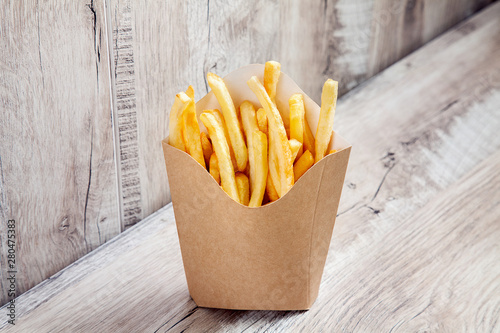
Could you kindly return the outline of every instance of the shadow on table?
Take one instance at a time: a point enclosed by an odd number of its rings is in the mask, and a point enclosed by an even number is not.
[[[229,310],[196,307],[199,316],[204,317],[204,322],[214,325],[206,328],[210,330],[225,329],[233,327],[240,332],[242,332],[248,329],[253,331],[257,328],[272,328],[274,322],[290,319],[307,312],[306,310],[294,311],[269,311],[247,310]]]

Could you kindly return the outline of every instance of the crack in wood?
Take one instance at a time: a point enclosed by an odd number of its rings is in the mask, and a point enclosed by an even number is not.
[[[37,16],[37,24],[38,44],[38,49],[39,57],[40,69],[42,76],[42,84],[43,88],[45,86],[44,81],[44,77],[41,52],[41,43],[40,30],[39,11],[39,4],[38,0],[37,0],[36,4]]]
[[[456,99],[455,100],[449,103],[444,107],[440,110],[440,112],[444,112],[448,110],[450,108],[457,103],[458,103],[458,101],[460,100]]]
[[[187,314],[173,325],[166,331],[168,331],[175,327],[176,326],[184,320],[193,315],[198,308],[198,306],[195,306],[194,308],[190,310]],[[169,322],[167,321],[159,327],[154,331],[155,333],[157,332],[164,326]]]
[[[83,225],[84,229],[84,240],[87,253],[89,251],[88,247],[87,236],[86,238],[87,230],[87,211],[91,184],[92,174],[92,164],[93,144],[93,131],[92,129],[91,140],[90,154],[89,163],[89,172],[88,183],[85,201]]]
[[[391,171],[392,171],[394,167],[397,163],[395,161],[394,163],[390,163],[392,164],[388,167],[388,169],[385,173],[373,197],[370,202],[373,202],[377,196],[386,179],[386,178]]]

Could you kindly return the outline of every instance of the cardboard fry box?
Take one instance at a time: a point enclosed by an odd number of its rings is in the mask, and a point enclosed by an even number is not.
[[[309,310],[317,297],[337,212],[351,147],[342,137],[334,133],[330,146],[336,153],[328,155],[306,172],[285,196],[274,202],[258,208],[249,208],[234,201],[226,194],[205,169],[186,153],[169,145],[167,137],[162,142],[185,272],[190,295],[199,307],[251,310]],[[288,123],[288,99],[294,93],[303,93],[307,119],[313,134],[316,130],[320,107],[313,101],[286,75],[282,73],[278,84],[276,102],[283,115],[284,122]],[[260,104],[245,82],[254,74],[263,82],[264,64],[244,66],[224,78],[237,109],[243,100],[250,100],[258,108]],[[211,91],[196,104],[198,116],[205,109],[221,108]],[[202,131],[206,130],[200,120]]]

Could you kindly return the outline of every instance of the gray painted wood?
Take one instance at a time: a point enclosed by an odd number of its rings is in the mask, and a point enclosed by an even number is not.
[[[422,330],[453,331],[498,331],[500,275],[498,244],[500,233],[498,218],[500,213],[499,196],[500,139],[497,134],[500,123],[500,48],[498,18],[500,14],[500,4],[496,4],[417,51],[341,98],[337,108],[336,130],[350,140],[353,147],[338,216],[318,300],[308,312],[233,311],[198,308],[188,294],[171,206],[166,207],[129,230],[110,244],[100,248],[16,300],[21,308],[17,328],[43,332],[52,330],[89,331],[266,331],[417,331]]]
[[[115,167],[113,157],[113,137],[111,119],[109,71],[105,21],[102,1],[72,1],[64,4],[59,1],[31,2],[2,2],[0,10],[0,106],[2,115],[0,121],[0,191],[0,259],[2,266],[0,273],[0,304],[7,302],[6,259],[6,225],[8,219],[16,219],[17,247],[17,294],[24,292],[120,233],[119,224]]]

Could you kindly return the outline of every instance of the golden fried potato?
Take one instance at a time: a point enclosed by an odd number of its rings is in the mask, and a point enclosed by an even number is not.
[[[250,191],[249,186],[249,180],[247,176],[243,173],[239,172],[237,172],[235,176],[240,202],[242,204],[246,206],[248,206],[249,202],[249,195]]]
[[[182,112],[183,123],[182,132],[184,144],[187,152],[201,165],[206,169],[206,166],[201,143],[201,137],[200,130],[198,122],[196,115],[195,104],[193,100],[188,97],[189,101]],[[183,93],[180,94],[183,95],[187,95]]]
[[[195,94],[194,89],[191,84],[186,91],[187,92],[185,92],[188,97],[190,97],[194,102],[195,100]]]
[[[281,72],[280,70],[281,66],[280,62],[273,61],[269,61],[265,63],[264,78],[264,85],[265,89],[271,100],[276,105],[275,101],[277,86]]]
[[[296,182],[314,163],[314,158],[310,152],[307,149],[295,164],[294,167],[294,176]]]
[[[295,94],[290,97],[289,101],[290,119],[290,139],[294,139],[301,143],[301,145],[298,151],[294,160],[299,159],[303,152],[304,132],[304,125],[305,111],[303,98],[302,94]]]
[[[209,163],[209,171],[212,176],[219,185],[220,185],[220,174],[218,162],[215,152],[211,155]]]
[[[184,144],[182,131],[183,123],[182,112],[190,100],[189,96],[184,93],[180,93],[176,95],[175,100],[170,112],[169,119],[169,143],[170,145],[183,151],[187,151]]]
[[[303,150],[309,150],[313,155],[314,157],[315,151],[315,140],[314,135],[313,135],[308,123],[306,117],[304,117],[304,127],[303,140],[304,138],[303,145]]]
[[[302,143],[295,139],[290,139],[289,142],[292,154],[292,160],[295,160],[297,156],[298,153],[302,147]]]
[[[201,133],[200,137],[203,151],[204,159],[205,157],[205,162],[208,167],[209,164],[210,158],[213,152],[213,150],[211,142],[207,134],[208,133],[202,132]]]
[[[266,188],[266,184],[268,172],[267,148],[268,144],[267,141],[267,137],[264,133],[259,130],[255,130],[252,136],[254,153],[253,156],[255,168],[254,173],[254,182],[253,187],[251,190],[251,198],[249,204],[250,207],[256,207],[261,206]]]
[[[217,99],[222,109],[222,111],[229,135],[229,139],[233,149],[239,171],[245,171],[248,159],[248,153],[239,122],[235,106],[227,88],[222,78],[212,73],[208,73],[207,76],[208,83]]]
[[[231,161],[228,144],[221,123],[216,119],[212,113],[204,111],[200,116],[200,119],[207,129],[212,140],[214,150],[218,161],[222,188],[233,200],[240,202],[235,176],[234,169]]]
[[[333,132],[333,125],[336,106],[338,91],[338,82],[330,79],[328,79],[323,86],[321,101],[321,107],[319,120],[315,138],[315,161],[316,163],[324,157],[331,139]]]
[[[224,134],[227,139],[227,142],[229,147],[231,159],[233,166],[233,167],[236,171],[238,169],[236,161],[229,137],[229,133],[227,129],[227,127],[222,114],[219,110],[215,109],[210,109],[212,110],[205,110],[205,112],[207,112],[211,113],[222,126],[224,131]]]
[[[268,135],[268,125],[266,113],[264,109],[263,108],[259,108],[256,114],[258,126],[260,131],[267,135]]]
[[[275,201],[279,199],[279,197],[270,175],[268,175],[266,185],[266,192],[270,201],[270,202]]]
[[[247,101],[243,101],[240,107],[240,113],[242,122],[242,126],[245,132],[248,152],[248,158],[250,181],[250,191],[253,191],[255,179],[255,160],[254,153],[255,149],[253,145],[253,137],[254,132],[259,130],[256,119],[256,114],[255,109],[251,102]]]
[[[247,81],[247,83],[252,91],[254,92],[265,110],[268,120],[268,131],[273,134],[270,137],[270,146],[273,147],[278,165],[279,179],[279,183],[275,184],[276,189],[280,197],[287,193],[294,184],[293,165],[292,155],[282,118],[274,103],[271,100],[264,87],[255,75]]]

